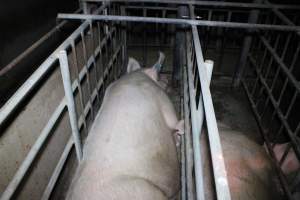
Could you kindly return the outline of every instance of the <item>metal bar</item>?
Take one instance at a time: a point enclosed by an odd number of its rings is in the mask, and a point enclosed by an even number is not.
[[[186,159],[185,152],[186,148],[185,145],[185,136],[183,135],[181,135],[180,148],[181,172],[181,200],[186,200],[187,198],[187,189],[186,191],[187,186],[186,181],[187,183],[186,174]],[[181,119],[184,119],[185,115],[184,102],[184,98],[181,93],[180,103],[181,107]],[[183,85],[182,83],[181,91],[183,91]]]
[[[143,23],[143,45],[144,43],[142,51],[143,53],[143,67],[146,67],[147,61],[147,55],[146,57],[147,51],[147,47],[146,49],[147,41],[147,34],[146,30],[147,31],[146,25],[147,24]],[[143,9],[143,17],[146,17],[147,15],[147,10],[145,9]]]
[[[72,131],[73,140],[75,144],[76,153],[78,161],[80,162],[82,158],[82,149],[78,127],[78,123],[77,121],[75,105],[73,93],[71,83],[69,67],[68,62],[67,53],[65,50],[61,50],[63,51],[60,51],[58,56],[59,58],[60,66],[62,77],[67,103],[68,110],[70,123]]]
[[[93,62],[93,64],[95,68],[95,74],[96,72],[95,76],[96,82],[97,83],[98,83],[98,65],[96,63],[96,58],[95,60],[96,56],[95,52],[96,48],[95,41],[94,31],[92,23],[92,21],[89,22],[91,34],[92,46],[92,55],[91,55]],[[100,102],[100,98],[98,92],[97,93],[97,98],[98,102]],[[95,87],[97,86],[97,85],[96,83]]]
[[[26,173],[42,147],[49,135],[52,129],[61,115],[66,105],[66,99],[63,99],[50,118],[46,125],[43,129],[39,136],[32,147],[31,148],[26,157],[18,169],[14,176],[5,190],[2,194],[0,199],[3,200],[8,200],[12,198],[12,196],[17,189]]]
[[[72,41],[71,44],[73,55],[73,60],[75,67],[76,75],[76,79],[78,83],[78,87],[80,102],[81,108],[83,113],[84,109],[84,105],[82,92],[82,88],[80,82],[82,80],[79,80],[79,74],[80,74],[79,72],[77,56],[77,52],[76,50],[75,43],[76,42]],[[84,127],[85,131],[87,131],[87,127],[85,119],[84,121]]]
[[[209,87],[209,81],[207,76],[207,72],[204,64],[200,42],[197,27],[192,25],[192,31],[197,63],[198,67],[198,71],[200,79],[204,111],[206,119],[206,123],[208,132],[209,139],[214,176],[216,190],[217,198],[219,200],[231,199],[229,188],[229,185],[227,179],[227,175],[224,160],[220,139],[213,104],[211,95]]]
[[[267,5],[271,6],[272,10],[278,18],[288,25],[296,25],[286,17],[283,13],[278,10],[278,7],[275,7],[275,5],[270,3],[268,0],[265,0],[265,5]]]
[[[194,186],[193,165],[194,167],[193,158],[193,148],[191,134],[190,114],[189,101],[189,94],[187,74],[187,70],[185,69],[183,70],[184,80],[184,108],[185,112],[184,116],[185,130],[184,138],[185,136],[185,143],[186,163],[186,170],[187,190],[187,199],[190,200],[194,200],[195,198]]]
[[[250,31],[247,32],[243,42],[241,53],[239,61],[236,66],[235,72],[233,80],[233,85],[234,87],[238,87],[239,86],[243,75],[245,70],[247,59],[248,54],[251,46],[252,40],[252,36]],[[253,24],[257,23],[259,15],[259,11],[257,10],[251,10],[249,15],[248,22],[249,24]],[[255,0],[252,2],[261,4],[264,1],[262,0]]]
[[[184,60],[186,60],[185,56],[186,54],[184,53],[186,48],[185,49],[186,43],[186,36],[185,29],[189,28],[186,26],[188,25],[180,25],[182,26],[177,26],[176,29],[174,45],[173,70],[172,76],[173,86],[176,87],[177,87],[180,81],[181,77],[180,73],[181,73]],[[189,16],[189,8],[186,6],[179,6],[177,12],[177,18],[183,18]]]
[[[193,151],[194,159],[194,167],[195,179],[196,185],[195,183],[196,194],[197,200],[205,200],[204,191],[203,175],[202,166],[202,162],[200,148],[200,139],[199,137],[202,130],[203,118],[203,107],[200,106],[198,111],[197,108],[195,99],[196,95],[196,92],[194,86],[193,74],[192,70],[193,66],[191,55],[192,48],[188,47],[187,49],[189,49],[187,57],[188,57],[187,61],[187,69],[189,93],[190,105],[191,115],[192,137],[192,141],[194,152]]]
[[[168,7],[152,6],[135,6],[125,5],[124,8],[127,9],[142,9],[144,8],[150,10],[165,10],[176,11],[179,9],[175,7],[174,8],[172,7]]]
[[[88,93],[90,97],[92,93],[91,90],[92,92],[91,84],[91,80],[89,70],[87,67],[88,60],[87,55],[88,57],[87,52],[88,54],[86,45],[85,36],[84,36],[85,34],[83,30],[81,33],[82,44],[83,46],[83,54],[84,60],[86,64],[82,67],[87,71],[86,75],[87,77]],[[94,119],[94,111],[93,107],[91,113],[92,119]],[[91,100],[90,99],[89,97],[88,101],[92,104]],[[86,21],[90,22],[89,20]]]
[[[182,19],[170,18],[166,18],[144,17],[129,16],[107,15],[92,15],[76,14],[72,14],[60,13],[56,18],[63,19],[81,20],[85,19],[87,20],[112,21],[121,21],[136,22],[155,23],[178,24],[185,24],[198,26],[221,27],[235,28],[246,29],[255,29],[266,30],[289,31],[300,31],[300,27],[298,26],[279,25],[259,24],[253,24],[233,22],[221,22],[217,21],[199,20]]]
[[[56,167],[55,168],[53,173],[48,184],[45,189],[41,199],[43,200],[47,200],[49,199],[52,192],[57,181],[62,170],[70,152],[74,143],[72,139],[73,138],[70,138],[67,143],[61,156]]]
[[[251,9],[252,8],[264,9],[268,8],[289,9],[300,9],[300,6],[294,5],[275,4],[271,5],[253,3],[249,3],[231,2],[210,1],[205,1],[189,0],[185,1],[179,0],[82,0],[80,1],[91,2],[112,2],[110,3],[116,2],[137,3],[142,3],[142,2],[146,3],[150,3],[171,4],[178,4],[199,5],[207,6],[226,7],[232,7],[247,8]]]

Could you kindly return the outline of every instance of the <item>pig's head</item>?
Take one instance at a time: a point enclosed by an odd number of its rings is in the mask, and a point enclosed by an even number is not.
[[[146,68],[142,69],[138,61],[133,58],[129,58],[127,69],[127,73],[129,73],[140,70],[143,72],[153,80],[159,84],[158,82],[159,80],[159,73],[162,67],[162,65],[165,59],[165,57],[164,53],[160,52],[159,53],[159,57],[157,61],[152,67],[148,68]]]

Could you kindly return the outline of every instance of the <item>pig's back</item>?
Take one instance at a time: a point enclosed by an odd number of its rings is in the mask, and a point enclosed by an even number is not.
[[[90,183],[96,183],[96,190],[101,190],[106,183],[124,176],[145,179],[164,191],[168,195],[174,194],[174,188],[177,188],[179,178],[178,163],[176,152],[176,148],[172,136],[172,130],[166,125],[165,120],[161,112],[160,105],[169,101],[168,97],[164,93],[154,82],[141,72],[136,72],[141,74],[134,73],[125,76],[111,85],[106,92],[101,109],[97,116],[85,145],[84,156],[84,161],[79,170],[77,179],[74,188],[79,182],[81,189],[75,187],[73,191],[82,191],[85,187],[90,189]]]

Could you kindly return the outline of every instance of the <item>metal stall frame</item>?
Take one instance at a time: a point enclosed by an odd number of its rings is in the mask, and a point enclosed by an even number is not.
[[[176,24],[175,25],[185,24],[191,27],[191,36],[188,36],[189,41],[191,41],[187,48],[187,71],[184,70],[184,80],[188,81],[188,84],[184,86],[185,97],[190,100],[184,100],[185,119],[191,113],[191,124],[193,136],[192,143],[199,136],[201,129],[201,114],[201,109],[204,109],[211,149],[211,155],[213,164],[215,185],[218,199],[230,199],[230,196],[223,157],[217,125],[209,87],[209,82],[203,58],[197,26],[217,27],[234,28],[250,30],[255,32],[261,30],[269,31],[292,32],[297,33],[300,31],[300,27],[291,23],[273,24],[240,23],[227,21],[225,22],[205,20],[195,20],[195,16],[191,15],[191,19],[186,19],[130,16],[116,16],[111,15],[107,16],[99,15],[58,14],[58,18],[64,19],[77,20],[85,19],[99,21],[137,22],[146,23]],[[186,4],[190,6],[190,12],[194,10],[193,6],[198,5],[221,7],[233,7],[250,9],[266,9],[270,10],[283,22],[289,20],[278,14],[278,9],[299,9],[299,6],[281,5],[253,3],[239,3],[225,2],[203,1],[187,1],[181,2],[174,0],[165,0],[161,1],[153,0],[147,0],[142,2],[160,4]],[[200,165],[196,163],[202,158],[197,156],[198,153],[194,148],[192,153],[190,152],[191,142],[191,138],[185,138],[186,144],[186,158],[185,162],[188,167],[188,158],[191,154],[195,154],[193,161],[189,160],[189,162],[194,162],[194,165]],[[196,193],[197,199],[204,199],[203,192],[203,184],[201,181],[201,174],[196,174]],[[182,196],[188,196],[191,191],[188,187],[192,187],[193,183],[189,183],[189,180],[185,179],[187,185],[192,184],[186,188],[186,193]],[[199,99],[196,94],[193,98],[193,90],[200,91],[200,87],[202,92]],[[283,186],[284,190],[288,191],[281,174],[279,177]],[[141,3],[142,1],[130,0],[125,2]],[[86,2],[101,2],[101,0],[86,0]],[[186,173],[188,178],[190,175],[187,166]],[[116,0],[111,1],[121,3],[126,1]],[[292,196],[287,192],[287,196],[292,200]],[[188,108],[187,102],[190,102],[191,108]],[[158,9],[164,10],[166,8],[162,6]],[[187,94],[192,95],[191,97],[186,97]],[[252,98],[248,95],[250,103]],[[197,79],[201,82],[198,86]],[[242,77],[242,73],[237,76]],[[194,105],[198,105],[198,110]],[[293,145],[297,150],[297,145]],[[269,154],[274,157],[272,152]],[[286,120],[282,118],[283,123]],[[152,8],[151,6],[147,5],[147,7]],[[248,54],[245,50],[244,54]],[[244,86],[244,79],[242,81]],[[196,97],[195,101],[192,99]],[[198,146],[194,144],[193,147]]]
[[[42,78],[46,76],[50,70],[54,68],[54,64],[59,61],[65,93],[65,97],[63,98],[38,137],[5,190],[1,195],[1,200],[6,200],[11,199],[32,164],[44,145],[46,140],[50,135],[53,128],[66,108],[68,112],[72,131],[72,135],[68,141],[53,173],[43,194],[42,199],[48,200],[61,172],[74,144],[79,163],[82,157],[82,142],[79,135],[79,130],[82,126],[86,130],[86,117],[90,111],[94,113],[92,102],[97,98],[101,87],[105,85],[105,80],[108,76],[110,71],[114,66],[117,60],[121,58],[124,63],[124,57],[120,58],[120,56],[125,56],[125,54],[120,52],[124,50],[122,42],[116,48],[100,79],[97,78],[96,88],[90,92],[89,102],[85,106],[82,101],[81,82],[86,75],[89,80],[88,70],[94,65],[95,69],[99,67],[95,62],[95,56],[102,56],[101,49],[106,45],[108,39],[112,39],[113,33],[117,38],[117,31],[114,27],[107,31],[103,38],[98,37],[99,43],[95,46],[92,20],[85,20],[36,70],[27,80],[3,106],[0,111],[0,126],[4,125],[9,118],[33,89],[40,84]],[[75,40],[79,38],[82,40],[85,60],[85,64],[79,73],[76,58]],[[72,84],[71,82],[69,66],[67,54],[67,49],[72,49],[74,54],[73,59],[77,68],[77,76]],[[91,56],[87,58],[85,43],[84,31],[89,31],[93,40],[93,52]],[[79,90],[81,104],[83,111],[78,120],[74,100],[74,91]],[[92,13],[101,13],[106,11],[109,5],[105,3]],[[120,76],[123,70],[122,66],[119,70],[115,70],[114,79]],[[100,34],[100,27],[98,23],[97,29]],[[90,84],[88,80],[89,88]]]
[[[61,65],[61,70],[64,75],[63,80],[66,96],[61,102],[51,117],[38,139],[33,146],[5,191],[1,196],[1,200],[11,199],[14,192],[17,188],[34,159],[43,145],[52,128],[65,108],[67,107],[72,125],[73,135],[68,142],[42,198],[48,200],[68,155],[74,143],[75,143],[78,161],[81,157],[81,143],[78,139],[78,128],[85,126],[85,116],[90,111],[94,113],[92,103],[98,96],[99,89],[104,83],[104,79],[120,51],[122,51],[122,56],[123,64],[126,59],[126,43],[118,47],[117,50],[103,75],[102,79],[98,80],[97,86],[95,90],[90,92],[91,97],[88,104],[84,107],[84,111],[77,122],[76,113],[74,107],[74,101],[73,92],[77,89],[81,91],[80,81],[85,75],[88,76],[88,70],[91,65],[95,63],[95,56],[101,54],[101,48],[106,42],[100,43],[91,57],[87,59],[85,54],[86,65],[78,74],[78,79],[71,84],[67,59],[67,48],[74,48],[74,40],[79,37],[84,37],[84,31],[92,26],[92,21],[135,22],[173,24],[185,24],[191,27],[191,33],[187,37],[189,42],[189,46],[187,54],[188,65],[184,71],[184,78],[187,82],[184,88],[185,94],[185,102],[184,106],[185,114],[185,118],[189,116],[189,111],[193,116],[191,122],[191,126],[198,127],[192,131],[196,136],[200,134],[201,127],[199,119],[203,116],[203,109],[206,120],[209,137],[209,141],[212,147],[211,152],[213,163],[215,180],[218,199],[230,199],[230,196],[220,141],[211,95],[209,88],[209,77],[207,73],[206,65],[203,58],[197,26],[221,27],[247,29],[298,32],[300,31],[300,27],[290,23],[284,23],[287,25],[253,24],[243,23],[188,19],[182,19],[139,17],[134,17],[111,15],[94,15],[98,12],[106,13],[105,9],[107,5],[105,4],[99,8],[95,14],[89,15],[63,14],[59,14],[57,18],[70,19],[85,20],[79,28],[43,63],[17,91],[0,110],[0,125],[4,124],[5,122],[23,100],[53,66],[54,62],[59,61]],[[196,6],[233,7],[251,9],[271,9],[283,22],[288,20],[278,14],[278,9],[300,9],[299,6],[242,3],[203,1],[154,0],[128,0],[126,2],[139,3],[143,2],[163,4],[186,4],[190,6]],[[198,185],[197,199],[203,199],[199,191],[203,191],[202,185]],[[103,2],[103,0],[83,0],[84,5],[88,2]],[[199,91],[201,87],[202,97],[197,96],[197,92],[192,95],[191,91]],[[193,105],[198,105],[198,109],[191,109],[188,107]],[[109,2],[125,2],[120,0],[106,0]],[[187,149],[185,155],[191,155],[191,149]],[[112,33],[111,31],[107,37],[111,37]],[[198,111],[202,108],[202,114]],[[249,100],[253,99],[250,95]],[[193,153],[197,153],[194,149]],[[189,100],[190,105],[187,105]]]

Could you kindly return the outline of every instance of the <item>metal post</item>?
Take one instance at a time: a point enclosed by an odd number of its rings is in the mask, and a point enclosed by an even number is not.
[[[243,45],[239,61],[238,62],[236,67],[234,76],[233,81],[233,85],[234,87],[238,87],[240,84],[242,76],[246,66],[247,58],[251,45],[252,41],[252,37],[251,35],[253,32],[249,30],[249,31],[246,32],[246,35],[243,42]],[[248,23],[253,24],[257,23],[257,22],[259,15],[259,10],[255,9],[250,12],[248,20]],[[253,3],[262,3],[262,0],[254,0]]]
[[[76,111],[75,107],[75,103],[71,84],[70,72],[69,70],[68,59],[66,50],[61,50],[59,53],[58,57],[59,57],[60,66],[62,77],[65,93],[70,121],[71,129],[76,151],[76,153],[78,161],[81,161],[82,157],[82,149],[79,132],[78,127]]]
[[[125,72],[126,71],[127,61],[127,56],[128,58],[127,51],[127,30],[126,26],[127,24],[128,23],[124,22],[122,24],[121,30],[122,28],[122,34],[121,39],[123,44],[122,47],[122,72]],[[126,15],[126,10],[124,6],[121,6],[121,15],[124,16]]]
[[[180,81],[181,76],[180,75],[181,70],[183,65],[184,60],[186,60],[185,55],[185,47],[186,43],[185,38],[186,40],[185,34],[185,30],[187,27],[187,25],[183,25],[185,24],[177,26],[176,27],[175,44],[174,53],[174,64],[172,77],[173,83],[174,86],[177,87]],[[189,15],[189,11],[188,6],[184,5],[182,5],[178,7],[177,18],[183,18]]]

